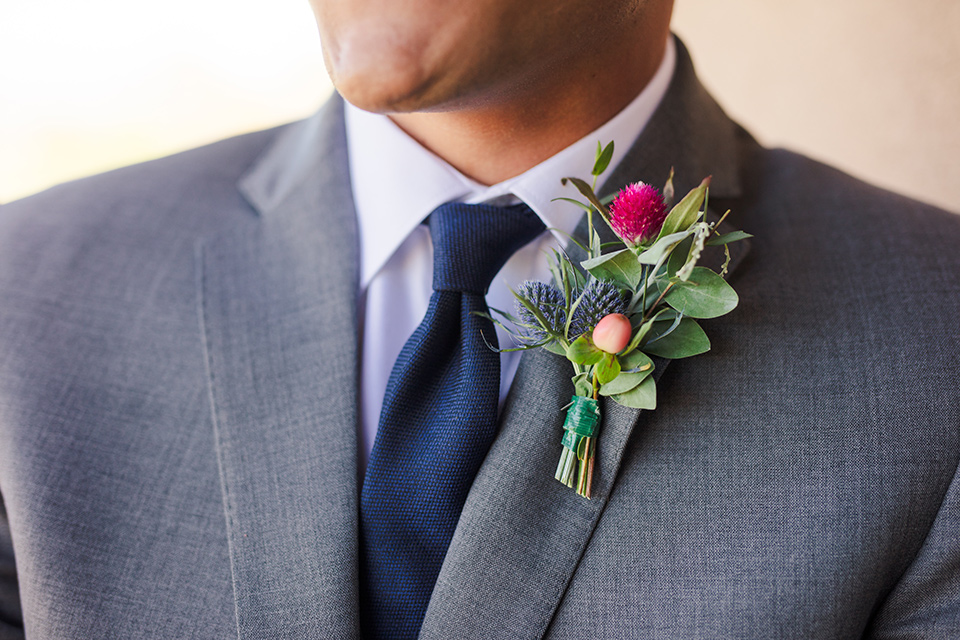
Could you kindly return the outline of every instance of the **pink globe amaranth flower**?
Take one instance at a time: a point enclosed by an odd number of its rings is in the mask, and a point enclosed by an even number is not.
[[[662,194],[654,187],[641,181],[627,186],[619,192],[609,207],[610,226],[619,238],[630,247],[635,247],[655,237],[659,233],[667,214]]]

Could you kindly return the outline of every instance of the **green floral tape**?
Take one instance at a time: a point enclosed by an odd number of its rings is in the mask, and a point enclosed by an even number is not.
[[[564,427],[567,432],[564,437],[564,444],[566,445],[567,436],[578,435],[582,437],[592,437],[600,420],[600,414],[599,403],[594,399],[582,396],[574,395],[572,399],[572,404],[567,411]],[[577,442],[580,438],[572,438],[573,442]]]

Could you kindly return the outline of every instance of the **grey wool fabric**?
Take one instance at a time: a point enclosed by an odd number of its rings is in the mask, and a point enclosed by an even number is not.
[[[764,149],[725,115],[699,83],[681,45],[676,73],[656,115],[607,182],[606,192],[633,180],[661,183],[674,165],[681,194],[712,174],[710,207],[756,237],[734,255],[729,277],[742,298],[733,314],[704,323],[713,350],[693,359],[658,363],[659,408],[652,413],[605,405],[591,501],[553,481],[564,407],[572,391],[569,364],[547,352],[526,352],[502,412],[499,433],[471,489],[425,616],[422,638],[917,638],[960,638],[960,218],[875,188],[789,151]],[[347,164],[341,101],[335,96],[314,118],[58,187],[0,209],[0,638],[358,638],[357,517],[358,243]]]

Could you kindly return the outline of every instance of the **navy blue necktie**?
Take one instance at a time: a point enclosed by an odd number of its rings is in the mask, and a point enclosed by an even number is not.
[[[364,636],[369,639],[416,638],[435,583],[469,489],[496,433],[500,369],[499,356],[483,342],[498,345],[493,323],[473,313],[488,311],[484,296],[494,276],[513,253],[539,235],[545,227],[525,204],[508,208],[448,202],[432,212],[428,221],[434,248],[433,292],[425,317],[404,346],[388,381],[377,433],[361,493],[361,613]]]

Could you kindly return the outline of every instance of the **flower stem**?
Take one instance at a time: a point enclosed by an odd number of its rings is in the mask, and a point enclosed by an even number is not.
[[[669,282],[666,287],[654,304],[655,305],[651,306],[647,313],[644,317],[644,321],[648,320],[650,315],[657,307],[674,284],[673,282]]]

